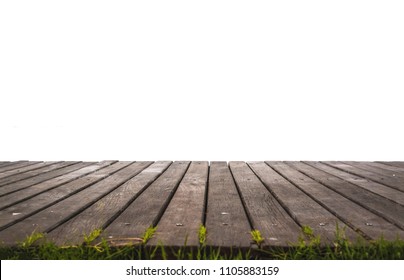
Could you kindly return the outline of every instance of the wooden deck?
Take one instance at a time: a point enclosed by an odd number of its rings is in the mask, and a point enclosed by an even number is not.
[[[323,242],[332,242],[335,236],[336,224],[341,228],[346,227],[345,235],[353,240],[359,235],[367,239],[376,239],[383,235],[387,239],[404,238],[404,162],[209,162],[170,161],[142,162],[104,161],[99,162],[43,162],[21,161],[17,162],[0,162],[0,241],[6,246],[12,246],[34,232],[46,233],[47,238],[61,245],[83,243],[83,236],[97,229],[102,229],[102,236],[113,243],[126,242],[141,237],[150,226],[158,226],[153,238],[148,241],[150,245],[162,244],[170,246],[199,246],[198,231],[201,225],[205,225],[207,232],[206,245],[211,246],[248,248],[252,245],[251,230],[257,228],[265,239],[265,246],[287,246],[298,240],[303,224],[312,227],[315,234],[321,234]]]

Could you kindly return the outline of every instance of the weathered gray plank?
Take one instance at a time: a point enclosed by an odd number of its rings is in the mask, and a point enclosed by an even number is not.
[[[91,163],[72,164],[70,172],[66,172],[66,166],[56,170],[47,170],[54,165],[43,166],[50,162],[20,162],[5,163],[0,168],[11,168],[0,174],[0,184],[6,180],[17,180],[0,187],[0,192],[14,186],[0,196],[0,232],[0,241],[10,246],[35,231],[46,232],[49,238],[60,244],[75,244],[83,242],[83,235],[97,228],[105,229],[102,236],[113,244],[128,242],[131,237],[141,237],[150,225],[157,226],[157,233],[148,243],[153,246],[160,241],[166,246],[182,246],[188,237],[187,246],[198,246],[197,232],[203,220],[203,209],[206,209],[205,224],[207,231],[207,245],[222,247],[249,247],[251,240],[250,234],[251,228],[259,229],[266,239],[266,245],[286,246],[300,235],[300,225],[308,225],[328,240],[332,240],[336,220],[341,228],[345,224],[349,226],[346,234],[355,238],[353,229],[370,238],[376,239],[383,234],[386,239],[404,238],[404,191],[398,188],[404,187],[403,165],[378,162],[307,162],[303,163],[289,162],[252,162],[248,164],[239,162],[230,162],[230,170],[225,162],[213,162],[209,170],[206,162],[190,162],[175,163],[166,170],[169,162],[142,162],[138,163],[120,162],[108,166],[109,162]],[[47,177],[51,173],[63,168],[65,172]],[[209,177],[207,192],[204,188]]]
[[[252,241],[250,233],[252,229],[250,225],[234,181],[226,162],[211,162],[209,174],[206,221],[205,223],[207,232],[206,245],[217,247],[237,247],[246,248],[250,246]]]
[[[29,171],[41,169],[43,167],[45,167],[59,162],[54,161],[52,162],[41,162],[23,167],[7,171],[0,173],[0,185],[3,185],[4,179],[5,178],[15,175],[23,174]]]
[[[24,172],[18,173],[17,172],[15,175],[9,176],[5,178],[0,179],[0,186],[3,186],[16,182],[48,172],[54,170],[58,169],[67,165],[63,162],[42,162],[44,163],[40,163],[26,167],[27,168],[36,167],[32,170],[28,170]],[[15,171],[16,170],[11,170],[11,171]]]
[[[404,165],[400,167],[399,166],[395,166],[387,164],[383,162],[369,162],[370,165],[376,167],[386,170],[392,171],[394,173],[392,174],[397,173],[401,175],[404,175]]]
[[[330,188],[342,195],[357,203],[363,207],[397,225],[402,229],[404,229],[404,206],[396,203],[383,197],[368,191],[332,175],[303,163],[295,163],[293,166],[302,173]]]
[[[88,174],[82,177],[65,184],[60,187],[49,190],[29,199],[13,205],[0,211],[0,230],[1,230],[9,226],[50,206],[96,183],[126,166],[119,163],[111,165],[114,161],[105,161],[92,165],[98,169],[93,173]]]
[[[150,226],[155,226],[169,203],[185,173],[189,165],[189,162],[174,162],[167,170],[132,202],[111,224],[107,226],[102,235],[107,241],[122,242],[119,240],[124,240],[127,238],[140,238]],[[168,246],[171,244],[163,244]]]
[[[305,163],[311,166],[326,172],[332,175],[340,178],[355,185],[391,200],[404,206],[404,193],[397,190],[381,184],[346,172],[329,166],[319,162],[310,161]]]
[[[248,164],[266,186],[288,212],[297,222],[301,226],[310,226],[313,230],[315,235],[321,235],[321,240],[327,243],[332,243],[335,239],[335,232],[337,223],[341,226],[346,226],[342,221],[311,198],[271,168],[271,167],[275,167],[279,170],[287,170],[291,167],[281,162],[267,162],[267,165],[263,162],[250,162]],[[345,232],[350,239],[355,240],[359,235],[349,228]]]
[[[376,173],[371,170],[367,169],[365,170],[351,164],[348,164],[344,162],[340,162],[326,161],[328,162],[323,162],[328,165],[355,175],[363,177],[374,181],[385,185],[396,189],[402,191],[404,191],[404,182],[401,181],[392,176],[386,176]]]
[[[20,168],[31,165],[38,163],[40,163],[40,161],[16,161],[18,162],[13,162],[4,166],[0,167],[0,173],[2,173],[11,170],[15,169]]]
[[[67,167],[64,171],[62,175],[47,180],[31,186],[27,188],[21,189],[17,191],[11,192],[0,197],[0,210],[10,206],[14,204],[25,200],[35,196],[41,193],[60,186],[71,181],[94,171],[98,169],[98,165],[92,165],[92,163],[84,162],[86,163],[79,163],[75,165]]]
[[[37,213],[1,231],[0,232],[0,242],[2,241],[7,245],[12,245],[16,242],[22,240],[33,232],[49,232],[58,226],[76,215],[125,182],[136,175],[149,165],[149,162],[138,162],[134,163],[126,162],[121,162],[121,164],[126,164],[127,166],[119,171],[99,182]]]
[[[395,161],[387,161],[389,162],[383,161],[378,161],[378,162],[383,164],[386,165],[402,168],[404,168],[404,162],[400,161],[401,162]]]
[[[364,170],[370,171],[374,173],[379,174],[386,177],[398,180],[400,180],[404,183],[404,175],[401,170],[397,172],[397,170],[401,168],[394,167],[390,167],[390,169],[389,168],[388,166],[381,167],[379,163],[369,162],[364,162],[348,161],[344,161],[344,163],[355,166]],[[394,171],[391,170],[391,169],[397,169]]]
[[[396,226],[378,215],[371,212],[367,209],[314,180],[298,171],[294,169],[290,169],[286,171],[282,170],[276,170],[291,181],[308,195],[351,227],[362,232],[368,237],[374,239],[379,239],[382,235],[387,239],[394,240],[397,236],[404,237],[404,232]],[[287,164],[293,167],[299,163],[287,162]]]
[[[240,192],[242,200],[253,228],[259,230],[264,238],[265,245],[288,246],[290,242],[296,242],[300,234],[300,227],[291,217],[260,181],[245,162],[230,162],[229,165],[237,186]]]
[[[200,226],[203,225],[204,209],[204,201],[208,175],[208,171],[209,167],[208,162],[198,162],[192,162],[169,204],[163,215],[157,225],[157,230],[153,238],[148,244],[153,246],[159,244],[167,244],[178,247],[184,246],[185,242],[187,246],[199,246],[199,241],[198,234]]]
[[[1,163],[0,161],[0,167],[8,166],[9,165],[13,164],[13,162],[6,161],[2,161]]]
[[[166,162],[156,162],[145,169],[137,175],[120,186],[107,195],[100,199],[85,210],[65,223],[48,233],[47,238],[59,245],[64,245],[79,244],[83,242],[83,235],[88,234],[97,229],[103,229],[118,215],[146,188],[159,176],[163,173],[165,169],[169,166],[171,162],[164,161]]]
[[[0,187],[0,196],[2,196],[18,191],[25,189],[32,186],[46,181],[83,167],[83,163],[79,162],[63,162],[54,165],[58,168],[49,172],[43,173],[38,175],[34,177],[27,178],[23,180],[9,184]],[[84,163],[85,166],[91,163]]]

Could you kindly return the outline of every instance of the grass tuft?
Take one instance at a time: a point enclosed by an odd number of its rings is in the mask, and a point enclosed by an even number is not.
[[[309,238],[312,238],[314,236],[314,232],[312,228],[310,226],[304,225],[302,227],[302,231],[305,236]]]
[[[84,242],[87,244],[91,244],[95,239],[99,237],[102,231],[101,229],[96,229],[94,230],[89,234],[88,235],[84,234]]]
[[[46,240],[45,235],[40,233],[34,233],[14,247],[0,247],[0,259],[15,259],[74,260],[78,259],[85,260],[142,260],[165,259],[192,260],[226,260],[247,259],[308,260],[312,259],[321,260],[400,260],[404,259],[404,241],[399,239],[388,241],[382,237],[378,240],[370,241],[359,239],[355,242],[350,242],[345,236],[344,229],[337,228],[334,242],[327,245],[322,244],[319,237],[314,235],[308,227],[302,229],[302,237],[295,243],[286,248],[272,246],[265,249],[260,248],[247,252],[237,248],[215,248],[208,246],[203,242],[199,248],[189,248],[185,246],[171,250],[162,244],[154,247],[144,245],[154,235],[156,228],[150,227],[143,237],[144,244],[133,244],[127,243],[122,246],[112,246],[110,242],[103,239],[96,245],[91,244],[100,234],[99,230],[94,231],[87,236],[84,243],[80,245],[63,247],[57,246],[53,243]],[[258,230],[253,230],[251,235],[255,243],[261,245],[264,240]],[[200,242],[206,240],[206,228],[201,227],[199,231],[201,237]],[[45,239],[40,242],[35,242],[40,239]]]
[[[261,234],[260,231],[255,229],[256,230],[252,230],[251,233],[252,238],[255,243],[256,244],[260,247],[261,245],[264,241],[264,239]]]
[[[34,232],[29,236],[27,236],[27,238],[23,241],[20,244],[21,248],[28,248],[32,246],[37,240],[42,239],[46,236],[45,235],[44,233]]]
[[[198,235],[199,239],[199,242],[201,246],[205,245],[206,239],[206,227],[202,225],[201,225],[199,229]]]
[[[146,231],[143,236],[142,239],[143,237],[143,242],[141,243],[145,244],[153,237],[157,229],[157,227],[150,226]]]

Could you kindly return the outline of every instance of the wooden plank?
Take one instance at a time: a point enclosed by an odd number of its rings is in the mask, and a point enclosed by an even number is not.
[[[20,173],[4,178],[0,179],[0,187],[32,177],[48,172],[54,170],[58,169],[67,165],[63,162],[44,162],[42,163],[37,164],[33,165],[27,167],[29,168],[34,166],[37,167],[33,170],[30,170]],[[39,164],[43,166],[39,167],[38,166]],[[21,169],[16,169],[19,170]]]
[[[245,248],[250,247],[252,239],[250,234],[251,227],[249,222],[231,173],[226,162],[211,162],[209,173],[208,193],[207,202],[207,208],[205,225],[207,230],[206,245],[217,247],[236,247]]]
[[[387,161],[389,162],[383,161],[378,161],[378,162],[383,164],[386,165],[393,166],[401,168],[404,168],[404,162],[400,161],[401,162],[395,161]]]
[[[40,163],[40,161],[18,161],[16,162],[12,162],[12,164],[1,167],[0,168],[0,173],[2,173],[11,170],[15,169],[20,168],[31,165],[38,163]]]
[[[149,166],[136,176],[126,182],[96,202],[79,214],[60,226],[48,233],[47,238],[59,245],[64,245],[79,244],[83,242],[83,235],[88,234],[97,229],[103,229],[110,223],[146,188],[159,176],[164,172],[171,163],[167,161],[160,162],[157,162]]]
[[[372,166],[378,167],[382,169],[391,171],[394,173],[392,174],[397,173],[401,175],[404,175],[404,166],[401,166],[403,167],[389,165],[381,162],[371,162]]]
[[[0,173],[0,180],[2,186],[3,182],[4,178],[19,174],[23,174],[26,172],[33,170],[39,169],[43,167],[48,166],[52,164],[59,163],[55,161],[51,162],[41,162],[23,167],[7,171]]]
[[[170,201],[189,166],[190,162],[175,162],[155,181],[143,192],[110,224],[106,228],[101,235],[108,241],[120,242],[120,240],[127,240],[127,238],[140,238],[150,226],[156,226],[166,207]],[[167,246],[171,244],[163,244]]]
[[[253,227],[255,229],[259,230],[264,238],[265,246],[271,245],[274,246],[288,246],[292,242],[296,242],[300,234],[300,227],[290,216],[271,193],[266,188],[247,165],[245,162],[230,162],[229,165],[239,191],[248,216]]]
[[[133,163],[129,162],[120,162],[120,164],[127,165],[126,167],[101,181],[47,208],[1,231],[0,232],[0,244],[2,241],[6,245],[12,245],[22,240],[34,232],[42,232],[46,233],[51,231],[68,220],[84,210],[104,196],[128,180],[135,176],[150,164],[149,162],[137,162]]]
[[[335,176],[369,191],[384,197],[399,204],[404,205],[404,193],[386,186],[370,180],[351,174],[329,166],[319,162],[310,161],[305,163],[311,166]]]
[[[404,206],[391,201],[383,197],[368,191],[332,175],[303,163],[294,163],[293,166],[302,173],[353,201],[372,212],[388,220],[402,229],[404,229]]]
[[[50,206],[96,183],[126,166],[118,163],[113,165],[114,161],[103,161],[93,165],[98,168],[94,173],[90,173],[82,177],[65,184],[63,186],[49,190],[29,199],[8,207],[0,211],[0,230],[1,230],[9,226]]]
[[[72,181],[94,171],[98,169],[98,165],[92,165],[92,163],[86,162],[82,162],[74,165],[74,169],[71,169],[70,172],[48,180],[23,189],[17,190],[1,196],[0,199],[0,210],[8,207],[12,205],[31,198],[46,191],[56,188],[62,185]]]
[[[26,160],[22,160],[20,161],[6,161],[2,162],[2,164],[0,166],[0,173],[4,171],[3,170],[4,168],[6,172],[8,169],[6,168],[17,164],[24,163],[30,162]],[[12,167],[11,169],[13,169]]]
[[[177,189],[175,194],[157,225],[157,230],[153,239],[150,240],[149,245],[168,244],[171,246],[179,247],[184,246],[185,242],[187,246],[199,247],[199,239],[198,234],[200,226],[203,225],[204,211],[204,201],[208,175],[208,171],[209,167],[208,162],[197,162],[192,162],[188,170]]]
[[[345,161],[344,163],[355,166],[364,170],[370,171],[374,173],[379,174],[386,177],[398,180],[404,181],[404,174],[401,173],[401,171],[392,171],[382,167],[381,168],[379,163],[367,162],[366,162]],[[400,168],[394,167],[389,167],[392,169],[398,169]]]
[[[93,170],[94,168],[90,166],[93,163],[89,162],[81,162],[76,164],[72,165],[50,172],[39,175],[39,176],[46,175],[49,173],[53,173],[50,177],[46,176],[47,180],[43,180],[43,178],[37,183],[25,188],[19,188],[23,186],[18,185],[19,182],[14,183],[0,188],[1,195],[0,196],[0,201],[1,209],[18,202],[22,201],[40,193],[49,189],[51,189],[73,180],[78,177],[86,173],[87,170]]]
[[[301,226],[310,226],[313,230],[315,235],[320,235],[323,242],[331,244],[335,239],[335,232],[337,223],[341,226],[348,226],[342,221],[311,198],[263,162],[250,162],[248,164],[268,189],[287,211],[292,218]],[[269,165],[274,166],[281,170],[290,169],[290,167],[284,163],[280,162],[267,162]],[[346,233],[350,239],[355,240],[359,235],[349,228],[348,227]]]
[[[400,181],[391,176],[386,176],[372,172],[371,170],[365,170],[350,164],[343,162],[326,161],[324,163],[332,167],[334,167],[343,171],[372,180],[379,183],[393,188],[402,191],[404,191],[404,182],[400,182]]]
[[[393,240],[398,236],[402,238],[404,237],[404,232],[396,226],[383,218],[371,212],[367,209],[361,206],[331,189],[303,174],[296,169],[292,168],[285,170],[278,169],[274,166],[270,166],[272,167],[283,176],[287,178],[314,200],[347,224],[354,229],[361,232],[369,238],[374,239],[378,239],[383,235],[386,239]],[[286,162],[289,165],[293,167],[298,163],[292,162]]]
[[[61,162],[63,163],[56,164],[57,168],[49,172],[38,174],[37,176],[29,178],[0,187],[0,197],[18,191],[28,188],[35,185],[46,181],[83,167],[83,164],[79,162]],[[91,163],[85,163],[84,165],[87,165]]]

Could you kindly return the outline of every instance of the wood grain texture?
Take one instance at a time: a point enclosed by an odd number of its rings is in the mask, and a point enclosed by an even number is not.
[[[4,172],[5,172],[16,169],[24,167],[38,163],[40,163],[40,161],[20,161],[16,162],[12,162],[8,164],[4,164],[6,165],[0,167],[0,174]]]
[[[174,247],[179,247],[184,245],[196,247],[199,246],[199,239],[198,234],[200,226],[203,225],[204,211],[204,201],[205,193],[208,177],[208,162],[197,162],[192,162],[163,215],[157,225],[157,230],[154,236],[148,244],[154,246],[160,244],[169,244]]]
[[[385,165],[381,165],[380,163],[368,162],[347,161],[343,162],[346,163],[350,165],[355,166],[361,169],[373,172],[374,173],[384,176],[388,178],[394,179],[398,181],[404,182],[404,175],[401,171],[400,168],[394,167],[389,167]],[[399,169],[398,171],[396,170]]]
[[[198,230],[203,222],[207,230],[206,245],[226,249],[245,249],[256,248],[251,236],[251,229],[258,229],[265,239],[263,248],[270,246],[291,246],[302,236],[301,225],[310,226],[325,244],[332,244],[337,222],[340,228],[346,227],[345,235],[353,242],[359,234],[367,239],[379,239],[382,235],[386,240],[404,239],[404,162],[229,162],[210,162],[173,162],[164,161],[154,162],[124,162],[114,161],[92,162],[42,162],[21,161],[17,162],[0,162],[0,215],[0,243],[6,246],[12,246],[34,232],[42,232],[59,245],[71,245],[83,243],[85,236],[97,229],[104,230],[97,242],[103,237],[112,245],[131,243],[133,237],[139,242],[149,226],[157,226],[157,231],[146,245],[153,247],[161,243],[174,249],[185,244],[190,249],[199,246]]]
[[[238,247],[245,248],[250,246],[252,241],[250,233],[251,227],[231,173],[226,162],[211,162],[209,174],[209,182],[207,204],[206,220],[205,224],[207,232],[206,243],[208,246],[221,247]]]
[[[303,163],[297,163],[293,166],[304,174],[346,197],[372,212],[384,218],[398,226],[402,229],[404,229],[404,206],[391,201],[383,197],[366,190],[325,172]]]
[[[333,244],[332,243],[335,239],[335,232],[337,223],[342,227],[347,225],[330,212],[328,211],[298,188],[287,180],[272,168],[274,168],[285,173],[289,172],[291,167],[281,162],[267,162],[267,165],[263,162],[252,162],[248,164],[265,185],[271,192],[282,204],[287,211],[296,221],[301,226],[310,226],[313,230],[315,235],[321,234],[323,243]],[[357,233],[348,227],[346,233],[349,238],[353,240],[357,238]]]
[[[64,162],[53,166],[56,168],[49,172],[42,173],[37,176],[29,178],[13,183],[5,185],[0,188],[0,196],[3,196],[32,186],[46,181],[62,175],[73,171],[83,167],[83,162]],[[84,165],[88,165],[90,163],[84,163]]]
[[[0,230],[5,228],[38,212],[92,185],[123,168],[125,165],[118,163],[116,164],[112,161],[104,161],[94,165],[98,168],[94,173],[90,173],[82,177],[65,184],[62,187],[50,189],[35,196],[30,199],[19,202],[0,211]]]
[[[401,168],[404,168],[404,162],[391,161],[387,162],[383,161],[379,161],[379,163],[386,165],[393,166]]]
[[[70,166],[63,168],[57,173],[60,176],[56,176],[56,173],[53,174],[51,179],[46,180],[26,188],[6,194],[0,197],[0,210],[10,206],[21,201],[28,199],[45,191],[58,187],[75,179],[79,178],[98,169],[98,165],[92,165],[92,163],[84,162],[86,163],[80,163]]]
[[[241,195],[242,200],[251,223],[254,229],[259,230],[265,240],[265,246],[273,245],[278,246],[288,246],[289,242],[297,241],[300,233],[300,227],[285,210],[271,193],[266,188],[247,165],[245,162],[230,162],[229,165],[237,186]]]
[[[328,173],[360,187],[364,189],[372,192],[388,199],[394,202],[399,204],[404,205],[404,193],[394,189],[381,184],[362,177],[351,174],[329,166],[319,162],[309,161],[311,162],[303,162],[311,166]]]
[[[25,175],[29,171],[35,170],[39,170],[37,174],[41,173],[42,172],[41,168],[60,162],[53,161],[55,162],[41,162],[23,167],[7,171],[0,173],[0,186],[5,184],[4,182],[5,178],[12,176],[14,178],[10,180],[13,181],[18,181],[19,179],[20,178],[15,179],[16,175]],[[31,177],[29,176],[28,176],[24,178]]]
[[[160,218],[170,201],[189,166],[190,162],[175,162],[154,182],[144,191],[110,224],[106,228],[102,234],[102,236],[108,240],[113,240],[131,238],[141,238],[146,231],[151,226],[156,226]]]
[[[121,162],[119,163],[127,166],[101,181],[47,208],[1,231],[0,232],[0,238],[5,244],[12,245],[18,240],[22,240],[33,232],[49,232],[84,210],[114,189],[136,175],[144,169],[149,163],[137,162]]]
[[[156,162],[149,166],[137,175],[109,193],[109,194],[103,197],[79,214],[60,226],[48,233],[48,239],[59,245],[71,245],[83,243],[83,235],[87,235],[97,229],[103,229],[109,224],[134,200],[139,196],[142,191],[146,188],[159,176],[167,169],[171,162],[163,161],[165,162]]]
[[[294,171],[290,170],[288,174],[280,172],[284,176],[288,178],[309,196],[320,204],[347,224],[352,228],[361,232],[371,239],[377,239],[383,236],[389,239],[395,239],[397,236],[404,237],[404,232],[396,226],[383,218],[371,212],[367,209],[357,204],[351,200],[318,182],[296,170],[300,163],[292,162],[288,162],[288,164],[294,168]]]
[[[388,171],[392,171],[394,173],[392,174],[397,173],[401,175],[404,175],[404,166],[397,166],[386,164],[382,162],[371,162],[370,164],[373,166],[377,167],[383,170],[384,170],[384,172]]]
[[[323,162],[328,165],[350,173],[359,176],[363,177],[387,186],[391,187],[400,191],[404,191],[404,183],[400,180],[398,180],[392,176],[393,174],[386,175],[373,172],[372,170],[359,168],[358,166],[351,164],[353,163],[349,164],[345,162]]]
[[[24,180],[30,178],[43,174],[50,171],[58,169],[65,166],[69,165],[63,162],[44,162],[37,165],[42,164],[42,167],[31,170],[21,173],[17,173],[17,174],[0,179],[0,187]],[[29,167],[33,166],[32,164],[31,166],[27,166]]]

